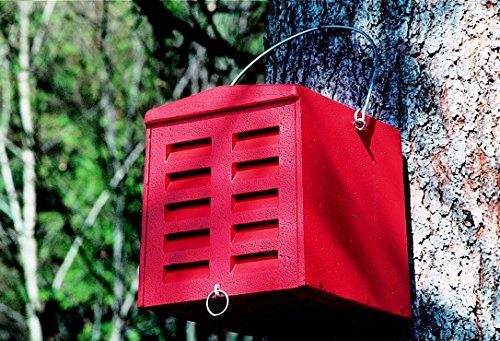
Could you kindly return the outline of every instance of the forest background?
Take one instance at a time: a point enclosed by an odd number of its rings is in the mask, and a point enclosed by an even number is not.
[[[52,1],[46,2],[0,2],[0,157],[1,169],[0,192],[0,339],[26,340],[93,339],[180,339],[197,337],[205,339],[216,334],[170,318],[159,318],[152,312],[137,310],[136,301],[141,221],[142,188],[145,134],[144,113],[149,109],[217,85],[227,84],[263,47],[265,2],[256,1],[135,1]],[[263,64],[249,81],[263,81]]]

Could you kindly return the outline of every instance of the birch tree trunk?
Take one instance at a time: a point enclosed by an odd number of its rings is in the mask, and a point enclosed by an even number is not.
[[[115,185],[115,195],[113,199],[114,209],[113,221],[114,227],[113,254],[113,269],[114,273],[113,286],[114,301],[112,307],[112,327],[110,340],[115,341],[122,340],[126,331],[126,320],[133,306],[132,299],[136,294],[138,287],[138,273],[134,278],[127,293],[127,278],[124,263],[124,250],[126,240],[125,231],[126,185],[121,181]],[[102,46],[105,69],[101,80],[102,94],[100,106],[105,120],[105,141],[111,160],[111,168],[112,174],[111,178],[115,178],[127,161],[121,164],[119,157],[119,138],[117,128],[117,119],[119,115],[116,105],[113,101],[111,77],[114,71],[111,59],[108,53],[110,48],[108,41],[108,10],[108,5],[104,2],[101,29]],[[132,130],[137,98],[139,91],[139,85],[144,62],[143,48],[142,44],[137,36],[133,36],[134,44],[135,63],[130,68],[130,83],[128,101],[128,108],[124,133],[126,137],[123,148],[124,155],[133,153],[134,146],[132,142]]]
[[[121,340],[123,337],[125,322],[120,313],[120,309],[123,303],[125,292],[125,278],[123,268],[124,225],[123,216],[125,207],[124,196],[124,187],[121,182],[116,188],[115,195],[113,199],[114,209],[113,221],[114,229],[113,252],[113,270],[114,274],[113,283],[113,291],[114,301],[112,307],[112,328],[110,340],[115,341]],[[110,157],[111,165],[110,170],[112,174],[116,174],[120,167],[120,161],[118,156],[117,113],[116,107],[113,102],[111,80],[112,66],[108,51],[107,34],[108,36],[108,5],[103,2],[103,9],[101,25],[101,34],[104,64],[105,68],[101,81],[102,95],[100,104],[105,123],[104,132],[106,144]]]
[[[41,308],[37,275],[38,259],[37,242],[35,236],[36,214],[36,200],[35,181],[36,183],[34,144],[34,129],[30,98],[31,94],[29,81],[30,73],[29,23],[32,3],[28,1],[19,2],[20,27],[19,36],[19,64],[20,70],[18,74],[19,105],[21,121],[25,136],[24,147],[21,156],[23,164],[23,220],[20,226],[16,227],[21,264],[24,274],[25,287],[28,298],[26,305],[26,312],[31,341],[42,340],[42,332],[40,322],[37,314]]]
[[[346,0],[332,1],[292,1],[268,0],[267,45],[271,45],[299,31],[322,24],[335,24],[355,26],[369,33],[378,45],[382,66],[368,114],[400,129],[410,185],[411,220],[410,251],[411,274],[414,293],[412,300],[413,319],[408,338],[415,340],[500,340],[500,221],[499,189],[500,137],[500,3],[496,0],[460,1],[387,1],[371,0],[356,2]],[[298,83],[354,108],[360,107],[367,90],[372,65],[372,52],[361,36],[350,33],[327,31],[305,36],[282,47],[267,62],[267,83]],[[387,330],[386,338],[391,339],[391,331]]]

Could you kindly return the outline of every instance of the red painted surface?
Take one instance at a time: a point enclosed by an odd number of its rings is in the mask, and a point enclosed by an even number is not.
[[[220,321],[221,325],[240,330],[254,321],[261,321],[309,311],[381,311],[404,317],[410,317],[409,276],[402,157],[399,131],[370,117],[367,131],[358,134],[352,125],[354,110],[297,85],[253,85],[249,86],[218,87],[151,110],[146,115],[147,132],[139,293],[139,306],[152,308],[193,320]],[[215,319],[205,310],[204,301],[217,282],[232,301],[226,314]]]

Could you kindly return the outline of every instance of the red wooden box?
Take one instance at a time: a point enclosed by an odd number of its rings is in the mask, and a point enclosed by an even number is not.
[[[404,317],[411,315],[402,155],[399,130],[369,117],[367,130],[361,133],[352,128],[354,110],[298,85],[251,85],[218,87],[148,111],[146,115],[147,135],[144,182],[143,218],[138,306],[159,309],[170,315],[197,321],[206,321],[228,329],[245,330],[256,324],[264,326],[291,316],[307,316],[311,312],[361,312],[380,311]],[[220,317],[211,317],[205,307],[205,299],[217,283],[230,297],[229,309]]]

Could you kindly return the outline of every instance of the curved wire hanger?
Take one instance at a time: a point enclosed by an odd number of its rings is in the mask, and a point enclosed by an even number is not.
[[[233,86],[237,83],[253,64],[270,52],[283,44],[293,39],[312,32],[323,29],[344,29],[353,31],[362,35],[370,44],[373,50],[374,60],[373,70],[368,90],[364,104],[362,108],[358,108],[354,114],[354,127],[358,130],[362,131],[366,129],[366,113],[373,90],[379,67],[379,54],[376,45],[371,37],[365,32],[355,27],[340,25],[321,25],[316,27],[310,28],[295,34],[277,43],[266,50],[259,55],[244,68],[233,80],[230,85]]]

